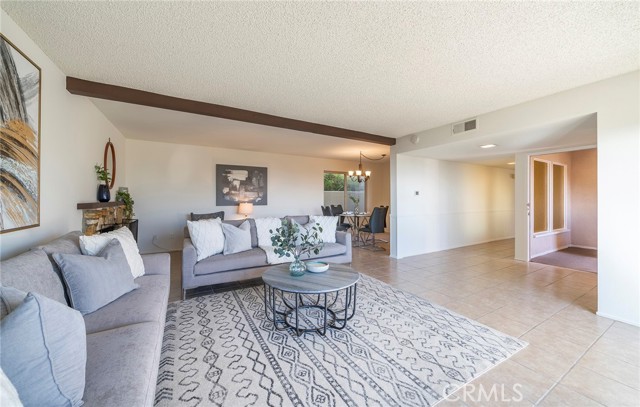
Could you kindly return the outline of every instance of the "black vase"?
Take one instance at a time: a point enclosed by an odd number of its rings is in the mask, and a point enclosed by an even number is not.
[[[97,195],[97,200],[100,202],[109,202],[110,200],[110,191],[108,186],[103,184],[102,184],[98,186]]]

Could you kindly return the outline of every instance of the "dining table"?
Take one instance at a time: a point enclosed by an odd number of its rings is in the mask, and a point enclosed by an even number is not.
[[[360,212],[356,213],[350,211],[339,214],[342,216],[352,225],[352,229],[354,232],[352,240],[354,246],[361,246],[364,242],[361,241],[359,231],[358,233],[359,228],[363,225],[363,220],[370,218],[370,213],[366,212]]]

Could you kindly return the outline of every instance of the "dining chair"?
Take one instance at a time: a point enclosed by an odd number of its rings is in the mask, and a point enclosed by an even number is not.
[[[321,208],[323,216],[332,216],[332,214],[330,206],[326,205],[328,206],[321,206]]]
[[[387,216],[389,208],[389,206],[380,205],[380,207],[385,209],[384,223],[384,227],[386,230],[387,226]],[[386,240],[378,238],[379,243],[380,242],[389,243],[388,240]]]
[[[372,212],[368,224],[358,230],[360,236],[360,240],[364,242],[364,246],[366,246],[372,250],[383,250],[385,249],[377,245],[376,234],[384,233],[384,223],[387,211],[386,208],[375,207]],[[369,245],[366,243],[371,239],[371,244]],[[367,237],[363,239],[362,237],[363,233]]]
[[[352,226],[351,224],[344,221],[345,217],[340,215],[344,212],[342,205],[340,204],[338,205],[331,205],[331,208],[330,206],[332,216],[339,216],[337,230],[342,231],[348,231]]]

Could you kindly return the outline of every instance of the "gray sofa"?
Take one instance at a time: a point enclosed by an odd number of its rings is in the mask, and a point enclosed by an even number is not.
[[[198,262],[195,248],[188,235],[188,231],[186,227],[182,253],[182,281],[183,299],[186,295],[186,290],[204,286],[250,279],[260,277],[268,265],[264,251],[258,247],[257,231],[254,219],[249,218],[252,243],[252,249],[244,252],[227,255],[220,254],[209,257]],[[336,243],[325,243],[323,248],[318,255],[306,256],[302,260],[313,259],[336,263],[351,263],[352,256],[351,233],[336,231]],[[307,224],[310,216],[304,215],[302,216],[287,216],[300,224]],[[246,220],[226,220],[222,222],[238,226]]]
[[[124,295],[113,302],[84,317],[87,336],[87,350],[86,381],[83,399],[86,406],[150,406],[154,404],[157,377],[166,316],[170,279],[170,258],[168,253],[142,255],[145,268],[145,275],[134,280],[141,287]],[[53,253],[81,254],[79,243],[80,232],[72,232],[47,244],[0,263],[0,284],[27,292],[31,291],[65,303],[65,292],[57,266],[51,257]]]

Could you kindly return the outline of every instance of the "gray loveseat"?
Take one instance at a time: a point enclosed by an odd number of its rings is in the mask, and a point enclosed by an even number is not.
[[[154,402],[160,355],[164,330],[170,282],[170,258],[168,253],[142,255],[146,273],[134,281],[141,287],[124,295],[113,302],[84,317],[87,337],[87,352],[86,379],[83,399],[86,406],[153,406]],[[64,288],[60,278],[60,273],[51,257],[53,253],[81,254],[79,243],[80,232],[72,232],[47,244],[0,263],[0,284],[27,292],[32,291],[66,304]]]
[[[267,262],[265,252],[259,248],[255,220],[249,218],[252,243],[252,249],[244,252],[226,255],[220,254],[209,257],[198,262],[195,248],[189,237],[187,228],[185,228],[185,236],[182,253],[182,281],[183,299],[186,295],[186,290],[204,286],[250,279],[260,277],[266,268],[270,266]],[[318,255],[306,256],[302,260],[313,259],[334,263],[352,263],[352,253],[351,234],[347,232],[336,231],[336,243],[325,243],[323,248]],[[287,216],[300,224],[309,223],[309,215],[301,216]],[[226,220],[222,222],[236,226],[242,224],[245,220]]]

